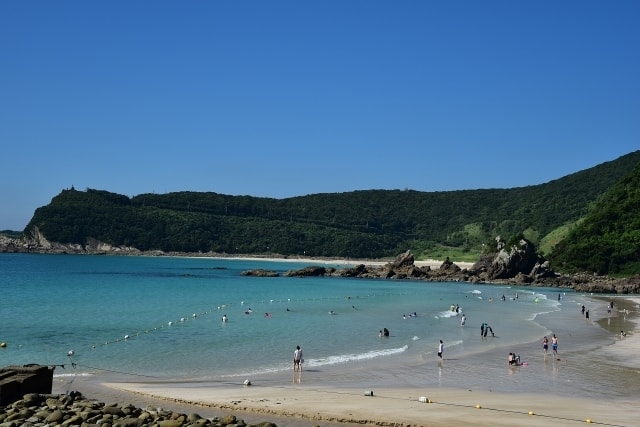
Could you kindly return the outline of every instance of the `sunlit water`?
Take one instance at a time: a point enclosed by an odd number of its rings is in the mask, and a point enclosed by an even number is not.
[[[562,293],[560,302],[557,290],[462,283],[431,283],[422,281],[276,277],[262,278],[241,276],[243,270],[260,268],[284,272],[308,265],[302,263],[191,258],[0,254],[0,310],[2,321],[0,359],[1,366],[29,364],[60,365],[55,375],[102,373],[121,374],[135,380],[146,379],[211,380],[291,371],[292,352],[297,344],[303,348],[306,369],[355,369],[352,376],[373,376],[371,370],[357,371],[362,363],[383,367],[392,360],[394,366],[432,366],[428,371],[392,374],[408,385],[427,381],[448,386],[463,380],[478,386],[486,385],[485,374],[495,376],[495,384],[507,389],[517,387],[518,376],[504,375],[507,350],[526,346],[551,332],[539,322],[541,317],[561,314],[562,309],[576,310],[583,297],[572,292]],[[492,351],[505,359],[479,368],[476,355]],[[435,368],[437,345],[441,338],[445,344],[445,367]],[[556,379],[559,367],[547,362],[537,367]],[[480,325],[485,322],[492,327],[495,337],[480,338]],[[390,338],[379,338],[379,331],[386,327],[390,330]],[[461,312],[466,315],[466,325],[461,327]],[[456,371],[447,367],[458,363]],[[224,314],[229,322],[221,322]]]

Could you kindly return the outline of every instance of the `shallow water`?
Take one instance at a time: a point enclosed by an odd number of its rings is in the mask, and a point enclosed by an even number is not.
[[[239,378],[250,377],[276,383],[290,374],[293,349],[300,344],[305,354],[304,376],[320,385],[326,383],[380,386],[391,383],[415,387],[436,384],[443,387],[461,386],[506,391],[555,389],[569,393],[577,390],[588,395],[604,392],[615,397],[610,376],[628,378],[629,373],[609,365],[605,359],[597,369],[607,375],[585,381],[581,359],[583,352],[591,352],[612,342],[610,333],[581,318],[579,306],[590,299],[572,292],[563,293],[558,301],[558,290],[459,283],[328,278],[258,278],[241,276],[243,270],[261,268],[282,272],[307,265],[293,262],[250,261],[227,259],[0,254],[0,311],[4,320],[0,340],[8,344],[0,352],[2,366],[35,363],[58,366],[55,376],[110,375],[129,381],[200,381],[237,382]],[[560,335],[561,361],[543,358],[539,339],[553,331]],[[516,350],[529,364],[516,370],[506,367],[506,353]],[[445,360],[439,364],[435,355],[440,338],[445,342]],[[480,337],[480,325],[485,322],[491,326],[496,336]],[[457,304],[467,317],[465,328],[460,326],[460,314],[449,309]],[[392,331],[389,338],[378,337],[378,331],[385,327]],[[222,314],[228,315],[229,322],[221,322]],[[564,349],[572,349],[565,360]],[[629,386],[636,394],[638,385]]]

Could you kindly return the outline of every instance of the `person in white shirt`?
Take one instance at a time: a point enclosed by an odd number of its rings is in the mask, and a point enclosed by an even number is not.
[[[297,346],[293,356],[293,366],[294,372],[297,371],[301,371],[301,364],[303,355],[302,351],[299,346]]]

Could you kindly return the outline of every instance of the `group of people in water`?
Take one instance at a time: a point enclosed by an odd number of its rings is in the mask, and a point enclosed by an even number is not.
[[[585,318],[585,319],[589,319],[589,310],[583,305],[582,304],[581,310],[582,314]]]
[[[517,366],[526,365],[526,363],[521,363],[520,356],[512,352],[510,352],[508,356],[508,364],[511,366]],[[552,334],[551,341],[551,348],[554,355],[554,360],[558,353],[558,338],[556,334]],[[546,356],[548,354],[549,344],[549,340],[547,336],[545,336],[542,341],[544,355]]]

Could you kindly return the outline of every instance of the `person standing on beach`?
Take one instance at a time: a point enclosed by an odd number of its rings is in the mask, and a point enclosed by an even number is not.
[[[548,350],[548,342],[549,342],[547,337],[545,336],[543,339],[543,350],[545,355],[547,354]]]
[[[299,344],[294,352],[293,359],[293,366],[294,372],[297,371],[301,371],[301,362],[303,355],[302,351]]]
[[[463,327],[465,325],[466,321],[466,316],[463,314],[461,318],[461,322],[460,326]]]
[[[555,334],[553,334],[552,339],[552,349],[555,356],[557,356],[558,344],[558,339]]]
[[[438,351],[438,356],[441,358],[439,359],[443,359],[443,353],[444,347],[443,342],[441,339],[439,342]]]

